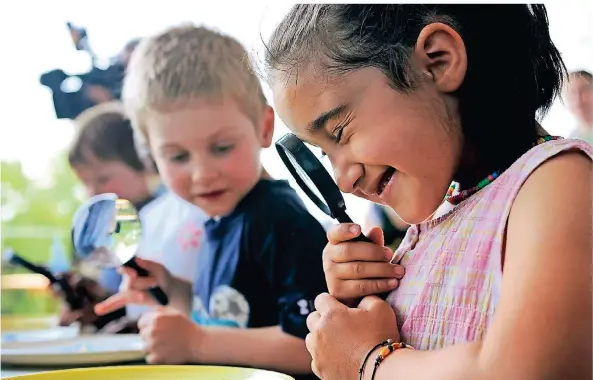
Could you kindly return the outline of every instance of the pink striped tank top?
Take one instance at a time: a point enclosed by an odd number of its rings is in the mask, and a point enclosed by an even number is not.
[[[387,300],[396,312],[398,326],[402,340],[418,349],[426,350],[441,348],[457,343],[478,340],[482,338],[491,322],[499,300],[502,274],[501,262],[503,237],[511,207],[522,185],[532,172],[546,160],[566,150],[578,149],[593,158],[593,147],[582,140],[567,139],[552,141],[536,146],[522,156],[493,182],[442,216],[424,223],[411,226],[396,253],[407,272],[399,287],[388,296]]]

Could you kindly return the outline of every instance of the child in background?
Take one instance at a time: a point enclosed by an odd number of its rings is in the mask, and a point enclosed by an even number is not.
[[[164,263],[172,272],[190,282],[194,280],[199,252],[205,248],[203,241],[203,227],[206,215],[198,208],[180,199],[168,191],[159,196],[155,196],[157,173],[149,166],[148,157],[141,157],[137,152],[133,131],[120,103],[115,102],[100,105],[86,111],[76,119],[77,133],[69,154],[70,165],[87,190],[89,196],[110,192],[131,201],[137,209],[142,225],[142,239],[138,251],[138,256]],[[92,306],[78,311],[62,310],[62,324],[69,324],[78,319],[85,325],[91,323],[96,317],[93,311],[94,304],[117,291],[121,283],[121,276],[113,269],[101,269],[99,284],[89,277],[71,276],[74,287],[83,288],[91,295]],[[137,319],[146,308],[128,307],[126,315],[128,319]]]
[[[317,310],[307,319],[311,333],[307,340],[315,374],[324,380],[385,379],[445,380],[520,379],[591,379],[592,333],[591,263],[592,259],[593,147],[579,140],[564,140],[538,134],[537,115],[548,109],[561,86],[566,69],[549,35],[547,14],[544,5],[398,5],[306,5],[295,5],[274,32],[267,47],[266,62],[277,111],[287,126],[301,139],[321,148],[330,158],[341,190],[390,207],[411,226],[392,260],[406,267],[406,276],[385,301],[372,295],[392,290],[382,247],[370,243],[349,241],[361,232],[356,224],[337,226],[327,233],[330,242],[325,250],[324,267],[330,292],[315,299]],[[356,308],[349,308],[337,300],[365,296]],[[442,202],[453,204],[452,210],[433,217]],[[369,237],[382,244],[380,229],[374,229]],[[356,269],[357,277],[344,280],[343,272]],[[448,190],[453,181],[459,187]]]
[[[570,73],[568,82],[566,86],[565,95],[568,107],[570,111],[576,118],[578,122],[577,128],[571,135],[572,138],[579,138],[593,145],[593,75],[585,70],[581,70]]]
[[[321,262],[322,252],[327,240],[323,228],[308,212],[294,190],[286,182],[271,179],[260,163],[260,150],[270,146],[274,127],[274,112],[267,104],[257,77],[252,71],[244,48],[234,39],[205,28],[188,25],[176,27],[144,40],[133,54],[124,86],[124,102],[134,125],[144,136],[166,185],[179,196],[203,209],[211,218],[205,225],[210,252],[200,255],[196,285],[193,290],[159,265],[145,260],[139,261],[153,276],[139,279],[133,271],[127,270],[129,289],[97,306],[96,312],[105,313],[129,302],[150,301],[144,289],[158,284],[169,296],[172,307],[145,314],[137,324],[146,343],[147,361],[151,363],[205,363],[259,367],[310,377],[310,357],[305,347],[306,317],[313,309],[313,299],[326,289]],[[190,312],[198,323],[191,322]]]

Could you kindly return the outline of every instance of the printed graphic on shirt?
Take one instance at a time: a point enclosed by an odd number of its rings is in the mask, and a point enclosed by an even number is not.
[[[196,323],[204,325],[218,325],[231,326],[241,328],[246,328],[249,320],[250,311],[250,307],[245,297],[235,289],[227,285],[221,285],[215,289],[210,299],[209,310],[205,309],[199,296],[194,296],[192,316]]]
[[[198,250],[202,244],[204,232],[203,229],[203,225],[197,225],[195,222],[191,221],[181,227],[178,237],[178,243],[181,248],[184,252],[190,250]]]

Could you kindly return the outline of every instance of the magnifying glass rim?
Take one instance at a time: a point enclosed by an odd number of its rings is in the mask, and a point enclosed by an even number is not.
[[[88,255],[80,255],[80,238],[85,229],[86,228],[75,228],[74,226],[80,226],[84,220],[85,226],[90,213],[90,209],[95,205],[104,201],[108,201],[113,202],[114,211],[117,210],[117,201],[124,201],[130,205],[138,216],[138,212],[133,204],[127,199],[118,197],[115,193],[102,193],[94,196],[89,199],[78,208],[73,218],[73,226],[71,235],[73,247],[79,256],[84,260]],[[112,253],[120,263],[120,265],[124,263],[116,252],[112,252]],[[142,228],[142,224],[139,215],[137,220],[140,225],[141,230]],[[94,247],[96,250],[98,247]]]
[[[278,152],[285,165],[301,188],[314,203],[325,213],[335,219],[338,214],[345,212],[345,202],[341,192],[331,176],[321,162],[301,140],[295,135],[291,133],[290,132],[278,139],[275,145]],[[310,170],[306,170],[302,165],[301,168],[315,185],[324,202],[315,194],[303,180],[288,156],[286,151],[290,152],[294,157],[297,162],[305,162]],[[331,191],[325,190],[332,188],[336,191]]]

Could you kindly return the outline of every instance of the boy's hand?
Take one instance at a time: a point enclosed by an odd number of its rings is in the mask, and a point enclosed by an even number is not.
[[[154,311],[145,313],[140,319],[138,323],[140,334],[144,342],[147,354],[146,361],[150,364],[185,364],[199,361],[200,356],[199,351],[207,330],[193,323],[189,318],[178,311],[170,308],[161,307]]]
[[[323,265],[329,292],[332,296],[352,307],[356,300],[368,295],[380,294],[397,288],[399,281],[405,275],[405,270],[402,266],[389,264],[393,254],[391,249],[383,246],[383,234],[381,228],[373,228],[367,236],[373,243],[348,241],[358,236],[361,232],[360,226],[355,224],[339,224],[330,228],[327,235],[329,242],[323,252]]]
[[[138,276],[135,270],[130,268],[124,267],[118,268],[123,277],[120,292],[97,304],[94,311],[99,315],[103,315],[112,311],[116,310],[129,304],[148,305],[154,306],[158,304],[149,293],[148,289],[158,286],[168,295],[172,293],[171,290],[176,280],[166,268],[157,262],[136,258],[137,264],[149,272],[149,276],[145,277]]]

